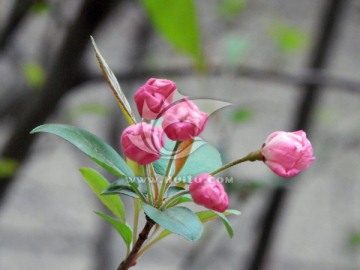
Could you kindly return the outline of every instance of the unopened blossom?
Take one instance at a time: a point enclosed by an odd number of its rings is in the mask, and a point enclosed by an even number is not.
[[[189,186],[189,191],[193,199],[196,204],[201,205],[209,209],[214,210],[220,212],[224,212],[228,207],[228,196],[224,189],[223,185],[214,177],[211,175],[205,173],[197,176],[192,180]]]
[[[173,104],[170,108],[166,110],[164,114],[164,118],[162,122],[162,126],[166,134],[171,140],[178,141],[185,141],[193,138],[199,135],[204,129],[207,123],[208,119],[208,114],[199,110],[197,106],[193,102],[187,98],[185,98],[180,101]]]
[[[126,156],[132,160],[137,162],[142,165],[145,165],[157,160],[161,157],[160,149],[164,146],[165,142],[165,136],[163,131],[161,127],[155,127],[147,123],[143,122],[128,127],[124,130],[121,136],[120,142],[123,150]]]
[[[139,113],[141,117],[146,119],[151,120],[158,118],[163,110],[165,108],[172,102],[176,88],[176,84],[172,81],[163,79],[150,78],[143,86],[138,89],[134,96],[134,100],[136,104]]]
[[[264,144],[261,150],[261,153],[264,161],[273,172],[282,177],[291,177],[296,175],[302,171],[308,168],[311,163],[316,159],[313,156],[313,148],[304,131],[300,130],[293,132],[288,132],[278,131],[269,135]]]

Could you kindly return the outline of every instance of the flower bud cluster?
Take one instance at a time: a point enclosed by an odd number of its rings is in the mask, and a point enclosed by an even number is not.
[[[164,146],[166,137],[171,140],[179,142],[190,140],[199,135],[204,129],[208,120],[208,114],[199,110],[198,108],[190,99],[186,98],[173,102],[177,84],[169,80],[151,78],[136,92],[134,98],[139,114],[145,121],[130,126],[123,131],[120,141],[123,151],[128,158],[142,165],[151,163],[161,158],[161,150]],[[214,172],[214,174],[241,162],[246,161],[262,160],[273,172],[282,177],[291,177],[308,168],[315,159],[311,143],[306,137],[305,131],[288,132],[278,131],[268,135],[262,148],[246,158],[225,166]],[[193,178],[189,186],[189,191],[195,203],[219,212],[224,212],[228,207],[228,196],[223,186],[214,176],[204,173]],[[161,127],[153,126],[148,120],[154,120],[162,118]]]
[[[162,127],[155,127],[146,122],[143,122],[130,126],[123,131],[121,138],[121,146],[126,156],[132,160],[142,165],[148,164],[158,160],[161,156],[160,150],[165,145],[165,136],[174,141],[184,141],[192,139],[200,134],[204,129],[207,123],[208,118],[208,114],[199,110],[197,106],[192,101],[186,98],[173,103],[174,94],[176,90],[176,84],[170,80],[150,78],[135,94],[134,98],[139,114],[143,119],[150,120],[154,120],[162,117]]]

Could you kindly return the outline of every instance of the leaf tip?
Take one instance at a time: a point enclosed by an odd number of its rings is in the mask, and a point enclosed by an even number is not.
[[[81,175],[85,176],[89,171],[93,171],[93,169],[91,168],[83,167],[79,169],[79,170],[81,174]]]
[[[93,46],[96,47],[96,44],[94,39],[92,35],[90,35],[90,39],[91,41]]]
[[[41,132],[41,129],[43,125],[39,125],[41,126],[38,126],[34,128],[30,131],[30,134],[32,134],[36,133]]]

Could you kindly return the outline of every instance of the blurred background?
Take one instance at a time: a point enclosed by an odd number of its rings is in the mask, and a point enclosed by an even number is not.
[[[79,174],[78,168],[86,166],[97,167],[70,145],[53,135],[29,135],[30,130],[43,123],[67,123],[89,130],[107,141],[120,152],[118,138],[125,126],[124,119],[112,94],[101,74],[89,37],[94,36],[100,51],[117,77],[130,102],[134,93],[149,77],[166,78],[175,81],[180,92],[193,98],[203,98],[231,102],[232,106],[221,109],[211,116],[204,138],[221,150],[224,163],[258,149],[270,133],[277,130],[305,130],[313,144],[317,160],[309,169],[294,179],[277,179],[262,163],[246,164],[233,168],[226,173],[236,180],[226,187],[230,194],[231,207],[242,211],[241,217],[231,217],[236,235],[230,240],[220,220],[207,224],[204,236],[195,244],[172,235],[159,243],[139,260],[137,269],[217,269],[262,270],[360,270],[360,98],[360,0],[202,0],[194,1],[138,0],[0,0],[0,269],[107,270],[116,269],[124,254],[121,240],[109,225],[93,213],[103,208]],[[124,199],[130,210],[132,202]]]

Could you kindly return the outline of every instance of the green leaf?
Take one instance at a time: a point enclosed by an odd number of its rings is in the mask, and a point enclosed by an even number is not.
[[[187,160],[180,172],[177,176],[175,180],[177,182],[181,182],[190,183],[193,177],[202,173],[209,173],[213,171],[222,166],[221,156],[218,150],[214,147],[202,140],[201,138],[197,137],[194,141],[191,151],[190,155]],[[167,138],[166,141],[165,147],[162,151],[162,157],[158,160],[153,163],[155,171],[160,175],[164,175],[170,156],[170,149],[173,149],[175,143]]]
[[[11,176],[16,173],[19,164],[18,163],[15,159],[5,158],[1,158],[0,161],[0,178],[3,177],[7,177]]]
[[[170,186],[167,191],[165,195],[166,198],[170,200],[172,196],[176,196],[180,195],[178,193],[184,192],[186,190],[182,187],[176,186]],[[178,205],[182,203],[188,202],[192,202],[193,201],[191,195],[187,193],[188,194],[183,194],[183,195],[179,197],[169,205],[166,207],[172,207]]]
[[[133,188],[127,185],[123,185],[125,186],[108,187],[100,194],[105,195],[114,195],[112,194],[125,195],[134,198],[138,199],[139,197],[133,189]]]
[[[216,218],[220,218],[224,225],[230,237],[231,238],[232,238],[234,233],[231,225],[229,221],[226,216],[227,215],[232,214],[236,215],[240,215],[240,212],[236,210],[230,209],[222,213],[220,213],[212,210],[204,211],[196,213],[198,216],[201,222],[204,223],[211,220]]]
[[[123,239],[129,250],[132,240],[132,229],[126,224],[103,213],[99,212],[94,212],[98,215],[111,224]]]
[[[170,186],[167,191],[166,193],[166,197],[170,197],[176,194],[176,193],[186,190],[182,187],[174,186]]]
[[[99,64],[103,74],[111,89],[120,106],[121,109],[126,119],[130,125],[135,124],[136,122],[135,116],[133,114],[130,105],[119,84],[114,74],[111,70],[107,64],[105,60],[100,53],[95,42],[93,38],[91,37],[92,42],[96,55]]]
[[[82,175],[93,191],[101,201],[112,213],[118,217],[124,222],[126,221],[125,210],[124,206],[119,196],[115,195],[103,196],[101,194],[104,189],[108,187],[109,183],[103,176],[93,169],[89,168],[81,168],[80,171]]]
[[[200,28],[197,19],[197,11],[193,0],[170,1],[168,0],[141,0],[148,14],[151,21],[158,33],[164,37],[174,48],[191,56],[195,62],[198,69],[203,70],[206,68],[205,60],[200,38]]]
[[[190,194],[186,194],[178,198],[176,202],[173,204],[172,204],[173,206],[178,205],[183,203],[192,202],[193,202],[193,200]]]
[[[121,194],[129,196],[135,198],[139,198],[139,196],[135,192],[133,187],[129,185],[125,179],[120,179],[110,184],[110,185],[103,190],[101,194],[104,195],[117,194]],[[146,186],[142,177],[133,177],[132,176],[131,181],[133,181],[133,185],[135,185],[141,193],[146,194],[147,192]]]
[[[51,133],[56,135],[66,140],[75,146],[98,164],[110,172],[121,177],[126,176],[134,176],[131,170],[125,162],[113,148],[105,142],[98,137],[87,131],[73,126],[61,124],[46,124],[37,127],[31,131],[31,133],[44,132]]]
[[[186,194],[182,196],[181,196],[177,202],[176,204],[179,204],[189,202],[193,202],[193,200],[190,194]]]
[[[211,220],[220,217],[214,213],[210,210],[208,211],[200,212],[196,213],[202,223],[205,223]],[[164,238],[173,233],[167,230],[163,230],[154,241],[159,241]],[[240,215],[240,212],[236,210],[230,209],[229,209],[222,214],[224,215],[230,215],[228,214]],[[230,237],[232,237],[231,235]]]
[[[38,64],[34,62],[29,62],[22,65],[21,68],[23,74],[27,83],[30,87],[36,88],[40,88],[44,83],[45,79],[45,72],[43,68]]]
[[[174,207],[161,211],[147,204],[143,203],[142,202],[142,206],[146,215],[154,221],[165,229],[184,237],[186,239],[191,241],[195,241],[199,239],[203,231],[203,226],[199,219],[195,213],[189,209],[185,207]]]

